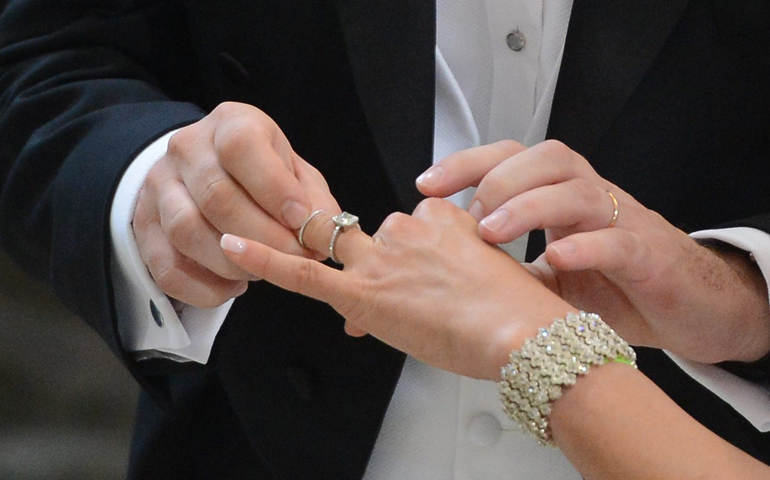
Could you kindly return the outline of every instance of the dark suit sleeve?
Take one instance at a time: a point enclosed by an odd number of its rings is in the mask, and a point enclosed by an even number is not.
[[[10,0],[0,11],[0,243],[12,258],[34,276],[50,282],[59,298],[93,327],[136,375],[136,370],[119,346],[109,268],[109,213],[114,189],[128,162],[150,142],[167,131],[199,119],[204,114],[198,106],[171,99],[184,98],[184,90],[177,85],[163,84],[167,72],[183,82],[187,43],[172,2],[89,0],[61,2],[28,0]]]

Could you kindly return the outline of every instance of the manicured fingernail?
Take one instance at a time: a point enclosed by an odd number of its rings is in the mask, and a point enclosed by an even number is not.
[[[289,201],[284,206],[281,212],[284,223],[291,228],[296,229],[300,228],[302,224],[309,215],[308,209],[303,205],[295,201]]]
[[[479,201],[475,201],[470,207],[468,211],[471,216],[477,221],[481,221],[484,216],[483,212],[483,208]]]
[[[562,241],[549,245],[549,249],[553,250],[559,256],[564,258],[568,257],[572,255],[576,252],[576,246],[573,242],[567,241]]]
[[[500,230],[507,222],[509,218],[509,213],[505,210],[498,210],[485,218],[480,222],[480,226],[492,232],[496,232]]]
[[[433,166],[423,173],[416,179],[416,183],[422,186],[427,187],[431,187],[437,185],[440,181],[444,174],[444,168],[440,166]]]
[[[243,253],[246,249],[246,245],[244,241],[240,238],[236,236],[229,234],[225,234],[221,237],[220,244],[221,248],[224,250],[239,254]]]

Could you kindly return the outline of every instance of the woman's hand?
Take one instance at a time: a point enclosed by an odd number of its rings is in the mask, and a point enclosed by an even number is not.
[[[545,253],[529,267],[546,285],[572,305],[584,310],[599,313],[630,343],[664,348],[693,360],[707,362],[730,360],[752,361],[760,358],[770,350],[770,314],[765,283],[759,270],[749,264],[748,256],[714,252],[701,246],[655,212],[649,210],[620,188],[599,176],[584,158],[559,142],[548,141],[528,149],[514,142],[501,142],[460,152],[445,159],[418,179],[419,190],[430,196],[447,196],[470,186],[479,186],[468,211],[479,221],[480,236],[491,243],[508,242],[533,229],[545,228],[548,246]],[[619,203],[617,222],[609,229],[615,211],[610,191]]]
[[[550,291],[500,249],[485,242],[478,236],[476,220],[444,199],[428,199],[420,204],[412,215],[392,214],[372,238],[359,230],[350,230],[339,234],[335,254],[345,266],[342,272],[312,260],[284,254],[265,245],[228,235],[223,237],[222,244],[228,258],[242,269],[279,286],[328,303],[344,316],[350,326],[367,332],[398,349],[434,366],[467,376],[490,379],[499,379],[499,368],[507,363],[510,351],[521,346],[526,338],[534,336],[538,327],[550,325],[553,320],[574,309]],[[305,231],[304,240],[312,249],[327,251],[333,228],[330,214],[322,214],[312,220]]]

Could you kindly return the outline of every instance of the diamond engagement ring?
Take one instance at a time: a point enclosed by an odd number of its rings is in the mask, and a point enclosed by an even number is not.
[[[340,234],[348,230],[349,228],[356,227],[360,228],[358,217],[347,212],[343,212],[338,215],[333,216],[332,219],[335,225],[335,229],[332,235],[329,246],[329,256],[336,263],[341,264],[341,263],[335,254],[335,248],[337,240]]]
[[[304,241],[304,234],[307,226],[313,218],[325,211],[322,208],[311,213],[305,220],[302,224],[299,231],[298,235],[298,239],[299,243],[303,248],[307,248],[307,247]]]

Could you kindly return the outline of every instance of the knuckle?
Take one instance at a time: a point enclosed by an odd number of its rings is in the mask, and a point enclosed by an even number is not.
[[[408,215],[401,212],[394,212],[387,216],[381,226],[379,230],[382,233],[393,232],[397,232],[403,230],[405,226],[411,217]]]
[[[439,214],[446,210],[446,201],[442,199],[434,197],[430,197],[423,200],[418,204],[413,213],[414,216],[427,215],[434,215]]]
[[[243,111],[243,105],[237,102],[227,101],[221,103],[214,108],[212,114],[222,117],[230,117],[238,114]]]
[[[508,190],[508,183],[507,181],[498,170],[493,170],[484,177],[480,184],[476,194],[476,199],[481,201],[482,206],[488,207],[488,204],[496,199],[501,199],[506,198],[506,193]]]
[[[552,154],[556,157],[571,157],[571,153],[572,151],[567,145],[560,141],[555,139],[548,139],[541,143],[542,147],[548,152]]]
[[[224,176],[217,176],[208,180],[203,188],[200,197],[200,208],[208,218],[213,221],[229,216],[234,208],[234,198],[237,193],[237,190],[230,180]]]
[[[572,189],[573,193],[579,201],[589,204],[595,204],[600,200],[599,196],[600,190],[593,184],[582,178],[574,178],[567,182],[567,185]]]
[[[183,274],[176,264],[176,262],[169,262],[166,264],[158,267],[153,275],[153,277],[157,285],[163,292],[176,298],[184,292],[183,284],[184,286]]]
[[[193,128],[190,126],[179,130],[170,137],[167,147],[167,155],[178,158],[183,158],[187,156],[190,151],[190,146],[193,139]]]
[[[171,243],[180,251],[189,251],[194,248],[197,234],[199,230],[196,227],[198,217],[195,211],[191,208],[182,208],[171,214],[167,222],[164,222],[164,230]]]
[[[269,138],[269,128],[259,121],[243,121],[237,126],[225,133],[220,135],[215,146],[216,151],[219,161],[225,169],[229,170],[233,167],[246,159],[254,142],[266,141],[265,139]]]
[[[147,195],[147,191],[159,192],[163,183],[165,182],[166,176],[163,171],[160,165],[156,164],[157,165],[153,166],[147,174],[143,183],[142,192],[143,196]]]
[[[513,155],[518,152],[524,150],[525,148],[522,144],[516,141],[509,139],[505,139],[494,143],[493,146],[504,154]]]
[[[298,290],[305,286],[313,284],[316,276],[315,273],[315,266],[312,261],[308,260],[308,261],[301,262],[297,271],[296,282],[296,286]]]

